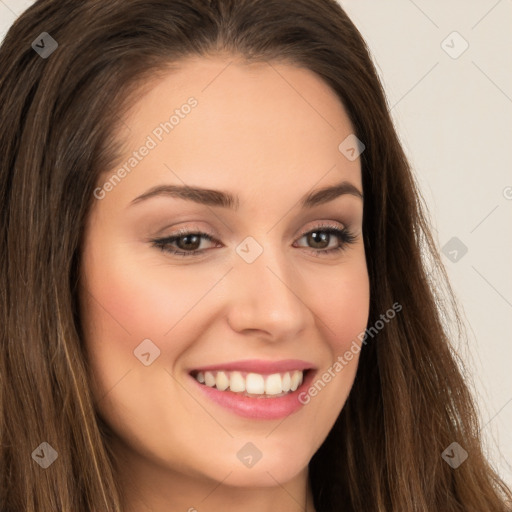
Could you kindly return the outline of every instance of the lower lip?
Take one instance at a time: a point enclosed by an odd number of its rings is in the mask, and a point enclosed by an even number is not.
[[[303,383],[295,391],[283,396],[274,398],[260,398],[243,396],[242,394],[229,391],[222,391],[205,385],[198,382],[195,378],[190,375],[189,376],[205,395],[218,404],[239,415],[247,418],[268,420],[284,418],[296,412],[304,405],[299,400],[299,395],[308,389],[313,379],[316,372],[313,370],[309,370],[304,377]]]

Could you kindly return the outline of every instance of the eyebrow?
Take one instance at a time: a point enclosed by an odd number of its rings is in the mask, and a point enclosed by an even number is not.
[[[153,187],[141,195],[132,200],[130,206],[155,197],[172,197],[192,201],[200,204],[238,210],[239,204],[239,197],[228,192],[198,187],[166,184]],[[350,182],[345,181],[331,186],[324,187],[311,192],[302,197],[299,202],[300,208],[311,208],[331,201],[343,195],[352,195],[363,199],[364,197],[361,191]]]

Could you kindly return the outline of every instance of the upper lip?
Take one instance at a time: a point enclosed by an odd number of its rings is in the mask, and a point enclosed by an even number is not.
[[[223,370],[230,371],[235,371],[250,372],[262,374],[266,374],[281,373],[296,370],[301,370],[314,369],[314,365],[311,363],[303,360],[291,359],[275,361],[271,361],[252,359],[254,360],[241,360],[194,368],[193,373],[200,371],[219,371]]]

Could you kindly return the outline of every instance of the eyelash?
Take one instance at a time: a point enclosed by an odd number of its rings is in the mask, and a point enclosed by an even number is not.
[[[357,237],[346,228],[341,229],[331,225],[320,225],[302,234],[299,239],[307,235],[317,232],[326,233],[330,235],[335,235],[341,242],[340,246],[329,249],[312,249],[310,250],[318,256],[329,255],[345,249],[348,245],[352,244],[356,241]],[[180,251],[169,249],[170,245],[179,239],[186,236],[193,235],[200,236],[201,238],[209,241],[218,242],[214,237],[207,233],[184,229],[178,231],[171,236],[159,239],[151,240],[153,246],[158,248],[173,255],[186,257],[196,255],[205,251],[205,249],[188,251]]]

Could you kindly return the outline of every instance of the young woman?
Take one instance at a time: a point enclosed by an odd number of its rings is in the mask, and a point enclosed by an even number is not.
[[[1,312],[0,363],[0,507],[3,512],[68,511],[73,512],[262,511],[510,512],[512,495],[484,457],[478,432],[478,418],[445,324],[447,317],[459,322],[455,302],[436,301],[435,285],[452,297],[419,194],[390,117],[383,91],[362,37],[335,0],[39,0],[16,21],[0,48],[0,205]]]

